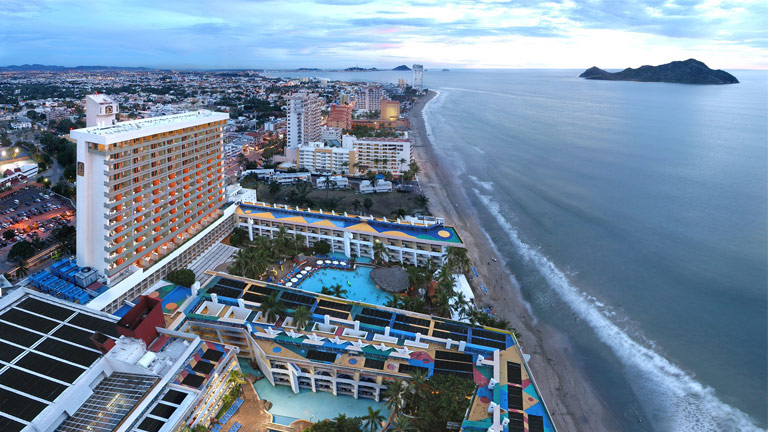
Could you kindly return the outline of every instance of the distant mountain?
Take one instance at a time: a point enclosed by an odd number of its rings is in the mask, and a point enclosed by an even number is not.
[[[141,67],[124,67],[102,66],[84,66],[68,67],[56,65],[26,64],[22,65],[12,65],[0,67],[0,70],[5,71],[17,71],[21,72],[30,71],[48,72],[63,71],[82,71],[105,70],[155,70],[151,68]]]
[[[363,68],[355,66],[356,67],[353,67],[347,68],[342,71],[347,72],[361,72],[374,71],[378,71],[378,69],[376,68]]]
[[[412,69],[405,65],[401,65],[391,69],[394,71],[409,71]]]
[[[628,68],[619,72],[611,73],[593,66],[578,76],[586,79],[647,82],[658,82],[692,84],[726,84],[739,83],[736,77],[725,71],[711,69],[702,62],[694,59],[683,61],[675,61],[667,64],[656,66],[642,66],[636,69]]]

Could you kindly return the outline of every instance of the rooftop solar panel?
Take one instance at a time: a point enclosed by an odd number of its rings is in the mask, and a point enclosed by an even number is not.
[[[189,386],[194,388],[199,389],[205,380],[205,377],[190,373],[182,380],[181,384]]]
[[[230,279],[222,278],[216,283],[219,285],[241,290],[245,288],[247,285],[247,283],[241,281]]]
[[[180,404],[186,398],[188,394],[186,393],[175,390],[169,390],[162,399],[163,400],[173,404]]]
[[[66,382],[71,384],[85,372],[85,369],[75,366],[33,352],[29,352],[16,362],[17,366],[33,371],[42,375],[51,377],[58,380]]]
[[[508,397],[508,405],[509,409],[523,410],[523,398],[522,387],[512,386],[514,385],[507,385]]]
[[[87,331],[67,325],[64,325],[51,334],[54,336],[88,348],[96,348],[90,338],[94,331]]]
[[[368,316],[358,314],[355,319],[365,324],[376,325],[376,326],[385,327],[389,325],[389,321]]]
[[[14,309],[16,308],[8,310],[0,316],[0,319],[10,322],[22,325],[27,328],[43,333],[47,333],[60,324],[59,322],[38,316],[20,309]]]
[[[349,313],[345,311],[335,310],[331,309],[327,309],[319,307],[315,309],[314,313],[322,315],[328,315],[337,318],[347,319],[349,317]]]
[[[440,360],[435,360],[434,367],[435,369],[439,369],[451,371],[470,372],[474,371],[474,367],[472,363],[463,363],[450,361]]]
[[[444,331],[438,330],[432,330],[432,336],[447,339],[451,339],[455,341],[467,341],[467,336],[463,334],[452,333]]]
[[[4,412],[26,421],[32,421],[47,405],[43,403],[11,391],[0,388],[0,412]]]
[[[176,408],[172,406],[160,403],[159,403],[151,410],[150,414],[161,418],[168,419],[175,412]]]
[[[284,291],[280,296],[280,300],[307,305],[315,304],[315,298],[310,296],[299,294],[297,293]]]
[[[31,332],[9,324],[0,322],[0,339],[2,339],[22,346],[29,347],[45,336]]]
[[[277,289],[265,286],[253,285],[247,290],[250,292],[254,292],[266,295],[270,295],[273,293],[277,291]]]
[[[409,364],[401,363],[398,368],[398,372],[405,373],[421,373],[426,374],[428,373],[428,369],[426,368],[415,366]]]
[[[210,374],[210,373],[214,368],[214,364],[206,362],[201,361],[196,364],[193,368],[193,371],[202,373],[206,375]]]
[[[306,357],[311,360],[327,362],[331,363],[335,361],[337,356],[335,353],[332,353],[314,350],[308,350]]]
[[[0,360],[4,361],[9,362],[16,358],[20,354],[25,350],[14,346],[0,341]]]
[[[452,375],[460,377],[466,379],[470,380],[473,378],[473,374],[470,372],[466,372],[454,370],[439,369],[435,368],[433,372],[434,374],[445,375]]]
[[[0,384],[51,402],[55,400],[67,387],[61,384],[52,381],[15,368],[9,368],[0,374]]]
[[[361,308],[360,314],[381,319],[390,320],[393,314],[389,312],[379,310],[370,308]]]
[[[109,321],[105,319],[99,318],[83,313],[79,313],[67,322],[67,323],[89,330],[97,331],[109,336],[116,338],[120,337],[117,331],[117,325],[115,321]]]
[[[351,311],[353,305],[344,303],[330,301],[328,300],[320,300],[317,305],[324,308],[333,309],[344,311]]]
[[[30,297],[28,297],[16,306],[27,310],[33,312],[58,320],[64,320],[69,317],[75,312],[72,310]]]
[[[155,419],[147,417],[143,420],[139,426],[140,430],[148,432],[158,432],[165,424],[166,422]]]
[[[500,349],[502,350],[507,348],[507,344],[504,342],[474,337],[473,336],[472,341],[473,345],[474,344],[492,348]]]
[[[521,384],[522,382],[521,369],[521,365],[517,363],[511,362],[507,362],[507,382],[517,384]]]
[[[242,297],[244,300],[256,303],[262,303],[264,298],[266,298],[266,296],[265,295],[248,292],[246,292]]]
[[[400,322],[395,322],[392,326],[393,329],[415,333],[421,332],[427,330],[421,327],[418,327]]]
[[[442,350],[436,350],[435,353],[435,359],[446,360],[457,362],[469,363],[473,363],[473,359],[472,355],[468,354]]]
[[[239,297],[242,292],[242,290],[233,289],[231,288],[219,285],[216,285],[207,289],[207,294],[216,294],[219,296],[236,299]]]
[[[528,432],[544,432],[543,416],[534,415],[528,414]]]
[[[455,333],[467,334],[468,328],[464,326],[458,324],[442,322],[436,321],[434,324],[434,328]]]
[[[224,354],[223,352],[213,349],[209,349],[203,354],[202,358],[213,362],[218,362]]]
[[[20,432],[25,426],[25,424],[16,421],[6,417],[0,416],[0,430],[7,432]]]
[[[509,432],[524,432],[524,422],[523,413],[509,412],[508,415],[510,422],[508,426]]]
[[[382,370],[384,367],[385,361],[368,358],[366,358],[364,364],[365,367],[373,369]]]
[[[402,314],[397,314],[395,320],[401,322],[415,325],[423,327],[429,327],[431,321],[423,319]]]
[[[155,376],[121,373],[114,373],[108,377],[104,379],[93,389],[93,393],[89,397],[73,415],[68,418],[57,428],[57,432],[106,431],[112,431],[122,422],[127,415],[154,385],[157,380]]]
[[[40,344],[34,349],[52,356],[66,360],[86,367],[91,365],[102,355],[99,353],[94,351],[90,351],[71,344],[66,343],[52,339],[47,339]]]
[[[492,331],[485,330],[477,328],[473,328],[472,335],[488,339],[504,342],[506,341],[506,336],[505,334]]]

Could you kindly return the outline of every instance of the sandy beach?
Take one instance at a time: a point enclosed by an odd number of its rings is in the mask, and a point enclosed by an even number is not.
[[[529,363],[532,373],[558,431],[620,431],[620,425],[606,407],[603,401],[590,385],[583,373],[567,355],[570,348],[568,339],[555,329],[540,323],[534,326],[533,320],[502,261],[494,262],[489,258],[499,256],[480,225],[477,211],[470,203],[463,189],[459,185],[449,161],[442,160],[428,138],[422,112],[424,106],[437,94],[430,91],[428,96],[421,98],[410,112],[411,132],[415,158],[420,166],[419,180],[423,191],[429,198],[429,206],[432,213],[445,218],[447,224],[453,225],[459,232],[479,273],[489,292],[475,291],[476,302],[480,306],[490,306],[521,333],[520,343],[523,351],[531,356]]]

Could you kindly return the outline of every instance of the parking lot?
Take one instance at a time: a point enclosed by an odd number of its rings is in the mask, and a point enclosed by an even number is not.
[[[52,230],[63,225],[72,224],[74,220],[74,210],[69,201],[53,194],[46,189],[28,188],[0,201],[0,271],[4,271],[13,266],[7,260],[7,255],[14,243],[24,240],[31,241],[36,237],[43,241],[47,240]],[[9,230],[15,234],[12,238],[6,239],[4,233]]]

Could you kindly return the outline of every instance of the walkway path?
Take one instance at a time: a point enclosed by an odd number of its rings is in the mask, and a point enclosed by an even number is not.
[[[205,273],[206,270],[215,269],[222,264],[230,259],[231,256],[237,252],[238,248],[220,243],[216,243],[207,250],[187,267],[195,273],[195,280],[200,282],[203,287],[207,281],[212,276]]]
[[[244,393],[242,397],[244,401],[240,408],[224,426],[221,430],[225,431],[236,422],[243,425],[239,432],[266,432],[270,430],[285,432],[301,432],[310,427],[312,423],[302,420],[294,421],[291,426],[287,426],[271,423],[272,416],[264,407],[264,401],[260,399],[251,382],[243,384]]]

